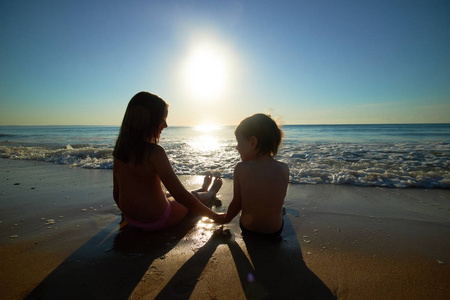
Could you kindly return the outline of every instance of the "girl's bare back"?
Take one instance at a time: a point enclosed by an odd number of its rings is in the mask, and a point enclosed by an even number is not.
[[[150,158],[139,165],[135,166],[132,159],[128,164],[116,159],[114,160],[114,199],[126,218],[142,223],[146,223],[157,221],[168,212],[166,227],[170,227],[179,223],[186,216],[188,209],[198,214],[214,219],[221,217],[203,204],[215,197],[222,184],[221,178],[216,178],[210,190],[203,189],[199,189],[200,192],[196,193],[197,198],[185,189],[172,168],[166,153],[162,147],[155,145],[154,148],[148,156]],[[165,186],[171,195],[171,197],[167,199],[162,184]],[[170,204],[170,210],[167,209]]]
[[[116,158],[114,161],[114,185],[118,192],[114,196],[116,202],[123,214],[130,218],[140,222],[150,222],[158,220],[164,213],[167,209],[168,201],[163,190],[160,179],[152,166],[149,162],[145,162],[135,167],[134,161],[124,163]]]

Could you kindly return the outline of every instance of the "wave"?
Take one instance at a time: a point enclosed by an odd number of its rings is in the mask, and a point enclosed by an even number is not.
[[[31,160],[49,162],[77,167],[96,169],[112,169],[113,164],[112,153],[112,149],[109,148],[95,147],[84,145],[68,145],[62,148],[58,148],[54,149],[45,147],[33,147],[19,146],[15,147],[7,146],[0,146],[0,157],[4,158],[26,160]]]
[[[361,186],[369,186],[403,188],[415,187],[426,188],[450,188],[450,150],[447,143],[438,143],[421,145],[405,143],[392,144],[386,143],[358,144],[344,143],[328,144],[312,143],[289,149],[283,148],[281,155],[284,161],[290,166],[291,174],[291,182],[316,184],[320,183],[331,184],[347,184]]]
[[[397,188],[435,188],[450,189],[450,150],[449,143],[438,142],[419,145],[406,143],[402,144],[377,143],[367,144],[333,143],[286,144],[281,147],[277,159],[286,163],[290,169],[290,182],[294,184],[337,184]],[[35,160],[92,169],[113,169],[112,147],[94,146],[84,143],[55,147],[0,145],[0,157],[10,159]],[[194,146],[187,142],[178,141],[162,143],[177,175],[202,175],[208,172],[220,172],[224,178],[232,178],[235,165],[241,160],[232,143],[225,143],[216,149],[209,151]]]

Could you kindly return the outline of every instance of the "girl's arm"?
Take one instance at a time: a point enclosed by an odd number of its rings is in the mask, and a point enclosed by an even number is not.
[[[184,187],[177,177],[163,148],[157,145],[153,150],[150,157],[150,161],[164,185],[175,199],[184,206],[195,213],[215,220],[220,218],[220,216],[207,207],[188,191]]]
[[[233,198],[228,208],[225,218],[219,223],[228,223],[240,212],[242,207],[241,204],[241,197],[239,179],[239,164],[235,167],[233,178],[234,176],[233,183]]]
[[[113,171],[113,197],[115,201],[120,210],[119,199],[119,186],[115,173],[114,169]]]

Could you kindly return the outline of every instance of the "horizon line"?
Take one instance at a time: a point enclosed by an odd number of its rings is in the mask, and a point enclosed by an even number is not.
[[[421,122],[419,123],[315,123],[293,124],[279,124],[280,127],[287,126],[342,126],[365,125],[441,125],[450,124],[450,122]],[[82,127],[119,127],[122,125],[108,125],[104,124],[100,125],[92,124],[49,124],[45,125],[39,124],[41,125],[22,125],[16,124],[14,125],[0,124],[0,127],[59,127],[57,126],[64,127],[73,127],[77,126]],[[171,125],[167,128],[174,127],[196,127],[202,125]],[[226,125],[216,125],[214,126],[223,127],[236,126],[239,124],[230,124]]]

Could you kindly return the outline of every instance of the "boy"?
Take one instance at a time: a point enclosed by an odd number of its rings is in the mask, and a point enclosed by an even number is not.
[[[234,172],[234,196],[222,223],[229,223],[241,210],[240,227],[244,236],[253,236],[273,238],[279,237],[283,229],[282,208],[287,189],[289,177],[289,169],[287,165],[274,159],[280,146],[283,133],[278,127],[274,120],[263,114],[256,114],[243,120],[235,130],[235,135],[238,143],[236,148],[240,154],[242,161],[236,165]]]

